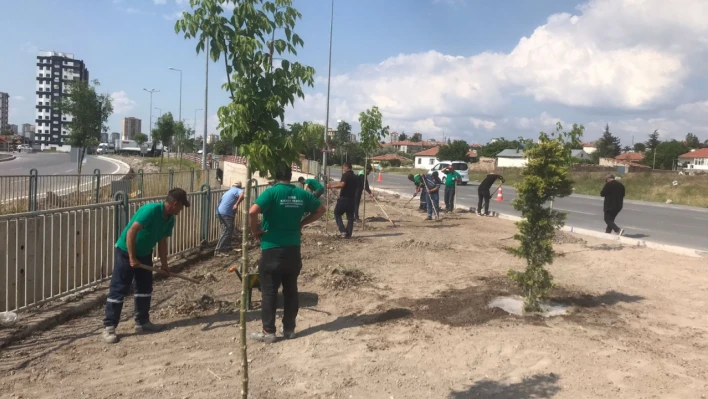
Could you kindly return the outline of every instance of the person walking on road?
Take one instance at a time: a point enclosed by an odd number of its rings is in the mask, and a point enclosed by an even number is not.
[[[480,184],[478,188],[478,206],[476,212],[478,216],[489,216],[489,204],[491,197],[490,189],[497,179],[500,179],[503,184],[505,180],[502,175],[494,174],[489,173],[485,178]],[[484,205],[484,212],[482,215],[481,210]]]
[[[342,237],[347,239],[351,238],[353,230],[356,194],[358,187],[358,181],[357,176],[353,173],[351,163],[344,161],[343,168],[343,174],[340,183],[327,185],[327,189],[340,189],[340,193],[334,211],[335,220]],[[341,218],[345,213],[347,217],[347,222],[346,229]]]
[[[176,217],[186,207],[190,206],[186,192],[180,188],[170,190],[164,202],[145,204],[137,210],[126,226],[115,245],[114,256],[114,268],[110,284],[105,310],[103,338],[106,343],[115,343],[119,340],[115,331],[119,323],[125,297],[128,293],[130,286],[135,282],[134,304],[135,308],[135,331],[139,333],[161,331],[164,326],[151,323],[149,316],[153,286],[153,275],[151,271],[139,268],[140,264],[149,266],[153,265],[152,251],[157,243],[162,272],[169,275],[167,258],[168,250],[167,240],[172,234]]]
[[[364,168],[357,174],[358,184],[356,196],[355,201],[355,221],[360,223],[359,211],[361,199],[364,191],[368,193],[371,198],[373,198],[373,194],[369,186],[368,176],[373,170],[371,166],[367,166],[364,171]]]
[[[443,170],[446,175],[444,196],[445,208],[445,212],[454,212],[454,204],[456,188],[457,183],[461,182],[461,176],[451,165],[447,165],[449,166]]]
[[[314,195],[290,183],[292,176],[292,168],[283,164],[275,173],[276,183],[261,194],[249,210],[251,231],[254,237],[260,238],[262,251],[258,270],[262,295],[262,331],[250,334],[252,339],[263,342],[271,343],[276,341],[276,309],[278,290],[282,284],[284,301],[283,322],[283,338],[292,339],[295,335],[296,319],[299,308],[297,279],[302,268],[301,247],[301,228],[321,218],[326,209]],[[262,213],[262,226],[258,221],[258,215]],[[305,212],[310,214],[303,219]]]
[[[232,250],[232,240],[234,228],[234,221],[238,206],[240,205],[244,198],[244,191],[241,187],[241,183],[239,182],[232,185],[230,189],[225,192],[216,210],[216,215],[219,220],[222,230],[221,234],[215,248],[214,255],[218,257],[224,256]]]
[[[298,180],[299,183],[303,184],[303,188],[306,188],[312,192],[315,198],[319,199],[323,194],[325,190],[324,186],[317,180],[313,178],[306,179],[303,177],[299,177]]]
[[[606,233],[610,234],[613,232],[617,232],[621,237],[624,233],[624,229],[619,228],[615,223],[615,219],[623,207],[623,199],[625,195],[625,188],[622,183],[616,180],[614,174],[608,174],[606,177],[606,182],[600,194],[604,199],[604,204],[603,208],[604,212],[604,220],[607,225],[606,229]]]

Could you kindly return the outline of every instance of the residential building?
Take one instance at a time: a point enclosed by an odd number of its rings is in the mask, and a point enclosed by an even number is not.
[[[67,141],[68,130],[67,125],[72,120],[72,116],[55,109],[55,105],[68,90],[68,84],[72,81],[78,80],[88,82],[89,78],[89,72],[82,60],[75,59],[73,54],[50,51],[40,51],[37,57],[36,82],[36,142],[42,150],[47,149],[55,149],[62,152],[69,152],[71,148]]]
[[[591,158],[590,154],[581,149],[572,149],[571,152],[571,157],[575,159],[588,160],[592,159]]]
[[[116,140],[120,140],[121,136],[120,133],[116,132],[112,132],[110,135],[110,139],[109,143],[114,144]]]
[[[424,142],[413,142],[409,140],[404,141],[397,141],[389,143],[382,144],[382,147],[392,147],[397,152],[412,153],[421,152],[424,148]]]
[[[336,134],[336,129],[332,128],[328,128],[328,131],[327,136],[329,140],[335,139],[334,138]]]
[[[33,143],[35,139],[35,125],[26,123],[22,125],[22,133],[21,133],[25,142]]]
[[[216,134],[209,134],[207,139],[209,144],[213,144],[219,141],[220,139],[220,135]]]
[[[643,160],[644,159],[644,155],[643,153],[631,152],[627,152],[625,153],[620,155],[614,158],[615,160],[619,160],[635,162],[639,162]]]
[[[122,125],[122,140],[133,140],[136,134],[141,133],[141,120],[137,118],[133,117],[127,117],[123,118]]]
[[[374,165],[376,165],[382,162],[389,162],[395,160],[397,160],[401,162],[401,164],[410,164],[412,161],[409,159],[401,156],[397,154],[384,154],[386,155],[375,156],[370,159],[372,160]]]
[[[586,153],[591,155],[592,154],[597,150],[594,142],[587,142],[585,143],[581,143],[582,147],[582,148]]]
[[[497,155],[497,167],[523,167],[526,165],[527,161],[522,150],[518,149],[505,149]]]
[[[438,150],[439,152],[439,147],[435,147],[419,152],[415,154],[414,163],[415,168],[424,169],[429,169],[438,161],[437,156]]]
[[[683,168],[691,170],[697,170],[704,171],[708,172],[708,148],[701,148],[703,149],[693,150],[678,157],[680,163]]]
[[[9,129],[9,94],[4,92],[0,92],[0,133],[4,132]]]
[[[9,124],[9,129],[14,135],[18,135],[19,134],[19,130],[18,125],[14,124]]]
[[[107,133],[101,133],[101,143],[108,143],[109,138],[109,134]]]

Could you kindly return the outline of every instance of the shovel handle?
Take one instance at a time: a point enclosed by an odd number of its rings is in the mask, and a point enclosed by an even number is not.
[[[199,284],[200,282],[201,281],[176,273],[169,273],[169,276],[173,276],[194,283]],[[165,272],[161,269],[150,266],[145,265],[143,264],[139,264],[138,267],[147,270],[159,273],[163,273]]]

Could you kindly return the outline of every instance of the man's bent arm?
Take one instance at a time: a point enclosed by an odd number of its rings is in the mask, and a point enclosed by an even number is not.
[[[258,238],[264,233],[261,228],[258,228],[258,216],[262,211],[261,207],[257,204],[253,204],[249,210],[249,219],[250,227],[252,235]]]
[[[138,232],[144,227],[140,223],[134,222],[132,226],[128,230],[126,238],[126,243],[131,267],[135,267],[139,263],[137,255],[135,251]]]
[[[168,264],[167,260],[168,252],[167,237],[163,237],[158,243],[158,254],[160,259],[161,265],[161,269],[165,270],[166,272],[168,269]]]

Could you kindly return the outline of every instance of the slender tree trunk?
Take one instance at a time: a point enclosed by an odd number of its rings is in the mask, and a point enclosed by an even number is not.
[[[362,231],[365,230],[366,215],[366,211],[365,206],[366,206],[365,191],[366,185],[368,181],[367,169],[367,156],[365,156],[364,169],[364,173],[365,179],[364,186],[362,189],[362,194],[361,199],[363,200],[362,223]]]
[[[78,172],[77,178],[76,195],[76,206],[80,205],[80,190],[81,180],[82,166],[84,154],[85,149],[83,151],[80,147],[78,150],[78,168],[77,166]]]
[[[246,316],[247,310],[246,306],[248,291],[248,267],[249,263],[248,240],[250,230],[249,225],[249,216],[248,214],[251,202],[252,173],[249,165],[247,167],[247,173],[245,199],[243,208],[245,215],[243,222],[242,233],[242,261],[241,265],[242,289],[240,307],[240,327],[242,385],[242,398],[246,399],[248,396],[248,384],[249,382],[248,375],[247,342],[246,325]]]

